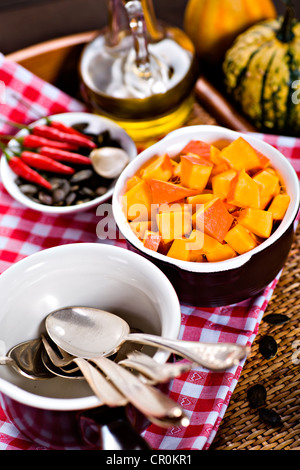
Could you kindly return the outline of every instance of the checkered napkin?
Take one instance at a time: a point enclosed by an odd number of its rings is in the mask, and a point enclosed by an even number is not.
[[[242,370],[243,363],[225,372],[211,372],[201,368],[196,368],[170,383],[166,392],[181,405],[190,419],[190,426],[186,428],[174,426],[166,430],[151,424],[142,434],[154,450],[200,450],[209,448],[216,434]],[[23,207],[9,196],[0,181],[0,274],[17,261],[41,250],[58,245],[79,242],[110,243],[126,248],[123,240],[100,240],[95,231],[100,219],[95,210],[70,216],[46,215]],[[0,81],[2,93],[0,108],[0,133],[12,134],[15,130],[5,123],[5,119],[26,124],[40,117],[67,111],[83,111],[84,106],[51,85],[41,80],[17,64],[8,61],[0,54]],[[235,305],[217,308],[196,308],[181,305],[182,318],[180,338],[187,340],[210,342],[233,342],[245,345],[251,345],[255,338],[263,315],[278,280],[279,276],[265,289],[262,295]],[[0,450],[41,449],[36,444],[26,439],[7,419],[0,406]],[[280,149],[292,163],[299,175],[300,169],[300,141],[292,138],[256,135]],[[114,221],[110,220],[110,227],[114,233]]]

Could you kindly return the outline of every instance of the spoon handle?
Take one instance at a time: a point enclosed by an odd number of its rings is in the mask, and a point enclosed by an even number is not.
[[[128,402],[125,396],[117,390],[114,385],[109,382],[94,366],[84,359],[80,358],[74,358],[73,361],[77,364],[85,378],[87,382],[97,397],[106,405],[116,407],[125,406]]]
[[[104,357],[91,359],[112,381],[116,386],[127,398],[134,406],[151,420],[152,415],[156,419],[171,418],[177,418],[177,424],[187,425],[188,419],[184,414],[182,409],[172,400],[166,395],[162,393],[158,390],[140,381],[137,377],[127,370],[116,363]]]
[[[128,357],[126,359],[119,361],[119,364],[125,367],[134,369],[142,374],[147,377],[155,383],[164,383],[169,381],[174,378],[179,376],[191,369],[192,365],[191,363],[172,363],[162,364],[158,363],[148,355],[140,353],[139,351],[135,351],[128,354]]]
[[[0,365],[12,365],[16,362],[13,359],[7,356],[0,356]]]
[[[154,335],[135,333],[131,333],[124,339],[127,341],[132,341],[158,347],[169,350],[188,359],[197,364],[211,370],[224,370],[238,364],[240,360],[249,354],[249,348],[232,343],[203,343],[191,341],[175,340]]]

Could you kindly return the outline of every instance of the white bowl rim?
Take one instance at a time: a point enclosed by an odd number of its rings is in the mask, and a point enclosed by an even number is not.
[[[16,176],[10,168],[5,157],[2,154],[0,165],[2,181],[5,188],[12,197],[23,205],[40,212],[59,215],[64,214],[71,214],[79,212],[86,211],[95,207],[111,198],[114,191],[115,183],[111,186],[105,194],[94,199],[76,206],[63,206],[59,207],[43,205],[33,201],[21,192],[14,180]],[[68,112],[47,116],[47,118],[56,120],[68,125],[73,124],[82,120],[96,121],[103,124],[106,129],[116,133],[121,140],[126,144],[126,149],[129,155],[130,160],[133,160],[137,155],[136,145],[124,129],[112,120],[106,117],[81,111],[75,112]],[[32,127],[45,123],[45,118],[41,118],[31,123],[28,127]],[[25,128],[16,133],[16,137],[20,137],[29,133]],[[14,145],[15,141],[13,138],[8,144],[8,147]]]
[[[181,310],[178,298],[174,288],[166,276],[152,263],[140,255],[124,248],[103,243],[73,243],[65,245],[61,245],[49,248],[30,255],[11,266],[1,274],[0,280],[12,275],[17,271],[26,269],[34,263],[38,264],[42,260],[53,257],[53,252],[62,252],[62,256],[65,251],[90,250],[102,250],[113,256],[120,255],[118,256],[134,259],[156,277],[165,288],[166,295],[173,316],[172,327],[168,332],[168,336],[175,339],[179,335],[181,324]],[[0,394],[6,395],[11,398],[21,403],[32,407],[50,410],[69,411],[89,409],[102,405],[102,402],[94,395],[77,398],[56,398],[40,396],[27,391],[0,377]],[[167,351],[159,350],[154,356],[157,361],[162,363],[165,362],[169,354]]]
[[[248,262],[252,256],[267,248],[279,239],[290,226],[292,221],[296,218],[299,208],[300,199],[299,190],[299,181],[296,173],[290,162],[286,158],[283,154],[266,142],[255,137],[251,134],[247,134],[228,129],[220,126],[208,125],[196,125],[177,129],[169,134],[158,142],[149,147],[139,154],[137,158],[126,167],[118,179],[115,188],[112,200],[113,214],[118,227],[126,240],[137,249],[149,257],[158,261],[162,262],[166,265],[171,265],[189,272],[200,273],[209,273],[232,270],[242,266]],[[290,206],[282,222],[273,234],[261,244],[249,252],[221,262],[201,263],[179,260],[171,258],[144,247],[143,243],[137,238],[131,229],[122,209],[120,201],[121,197],[124,192],[126,182],[131,176],[135,175],[138,169],[151,157],[157,155],[167,152],[167,147],[173,145],[177,152],[191,139],[197,140],[197,138],[205,141],[205,136],[218,134],[218,138],[227,138],[231,140],[242,137],[263,153],[265,152],[269,157],[272,153],[271,159],[275,158],[277,163],[284,167],[289,174],[293,190],[290,194],[293,201]],[[179,138],[184,139],[180,145],[175,141]],[[275,162],[271,163],[276,167]]]

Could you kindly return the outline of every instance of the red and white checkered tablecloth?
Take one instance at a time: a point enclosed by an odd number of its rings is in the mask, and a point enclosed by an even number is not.
[[[209,448],[216,434],[242,370],[242,364],[225,372],[211,372],[198,367],[170,383],[168,392],[184,409],[190,418],[190,426],[186,428],[172,427],[166,430],[151,424],[142,434],[154,450],[203,450]],[[111,243],[126,248],[124,240],[99,240],[96,233],[96,227],[100,219],[95,210],[70,216],[46,215],[23,207],[9,196],[0,180],[0,273],[22,259],[41,250],[62,244],[91,242],[98,243]],[[10,62],[0,55],[0,83],[5,82],[5,90],[1,97],[0,112],[0,133],[10,134],[16,131],[4,123],[6,119],[26,124],[44,116],[69,111],[83,111],[84,106],[15,63]],[[182,317],[180,337],[187,340],[210,342],[232,342],[251,345],[257,334],[260,322],[279,278],[279,275],[265,290],[263,294],[236,305],[217,308],[193,308],[185,305],[181,305]],[[7,418],[0,406],[0,450],[36,450],[40,448],[23,436]],[[300,139],[256,134],[261,138],[278,148],[291,162],[300,176]],[[110,225],[114,230],[114,220]]]

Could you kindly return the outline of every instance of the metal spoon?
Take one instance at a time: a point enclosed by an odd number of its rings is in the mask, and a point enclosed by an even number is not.
[[[159,391],[152,387],[143,383],[131,373],[111,360],[103,357],[104,358],[90,358],[102,372],[117,389],[122,396],[123,400],[123,405],[129,401],[138,409],[150,419],[163,420],[165,419],[175,421],[180,425],[187,426],[188,420],[180,407],[175,402]],[[60,357],[43,335],[43,342],[50,357],[55,366],[60,367],[65,367],[74,361],[79,367],[90,385],[93,386],[89,381],[90,375],[101,374],[86,360],[77,355],[71,356],[67,353],[64,357]],[[111,392],[106,399],[110,401],[110,406],[115,406],[115,400]],[[85,367],[89,366],[89,376],[86,375]],[[107,384],[103,384],[103,388],[100,392],[106,391]],[[96,393],[98,391],[93,389]]]
[[[0,364],[5,365],[9,365],[13,367],[24,376],[33,380],[54,378],[54,376],[45,366],[42,361],[41,357],[42,347],[42,343],[40,339],[37,339],[23,342],[11,348],[5,357],[0,359]]]
[[[149,420],[162,427],[166,428],[170,426],[177,425],[188,426],[189,420],[173,400],[171,400],[160,392],[145,386],[129,373],[116,364],[112,366],[113,361],[105,358],[105,362],[102,364],[101,359],[93,361],[104,372],[106,383],[102,383],[103,402],[111,407],[124,406],[130,402],[138,407],[141,411],[145,410],[145,413]],[[72,356],[61,349],[59,356],[54,345],[42,334],[42,339],[50,361],[46,361],[48,367],[56,374],[65,378],[79,378],[66,373],[61,368],[66,367],[71,363],[78,358]],[[157,406],[157,402],[160,408],[156,410],[153,417],[150,413],[152,406]],[[140,390],[145,393],[146,390],[146,396],[135,396]],[[165,407],[161,416],[161,407]],[[151,404],[146,402],[150,398]],[[52,361],[52,365],[48,362]],[[153,403],[153,396],[155,399]]]
[[[109,406],[124,406],[127,402],[126,398],[118,391],[114,385],[109,382],[103,374],[84,359],[71,356],[67,353],[64,357],[64,353],[60,356],[44,335],[42,335],[42,341],[45,348],[44,352],[46,352],[50,361],[50,363],[43,354],[42,358],[46,367],[56,375],[66,378],[80,379],[81,378],[76,371],[72,370],[68,373],[61,367],[65,367],[75,362],[82,374],[82,378],[86,380],[96,396],[105,404]]]
[[[127,358],[120,361],[119,364],[125,367],[134,369],[150,379],[154,383],[164,383],[168,382],[172,379],[177,377],[188,371],[192,368],[193,363],[171,363],[163,364],[157,363],[154,359],[149,356],[138,351],[133,351],[127,355]]]
[[[102,147],[94,150],[90,153],[90,158],[94,169],[96,173],[105,178],[115,178],[119,176],[129,161],[129,157],[127,153],[122,149],[115,147]]]
[[[154,335],[138,333],[131,333],[128,323],[118,316],[98,309],[85,307],[70,307],[57,310],[48,315],[46,319],[46,328],[50,337],[60,347],[71,354],[86,358],[92,358],[111,355],[118,350],[122,343],[126,341],[132,341],[158,347],[172,351],[188,359],[197,364],[212,370],[224,370],[235,365],[249,353],[249,348],[232,343],[218,343],[214,344],[170,339]]]

